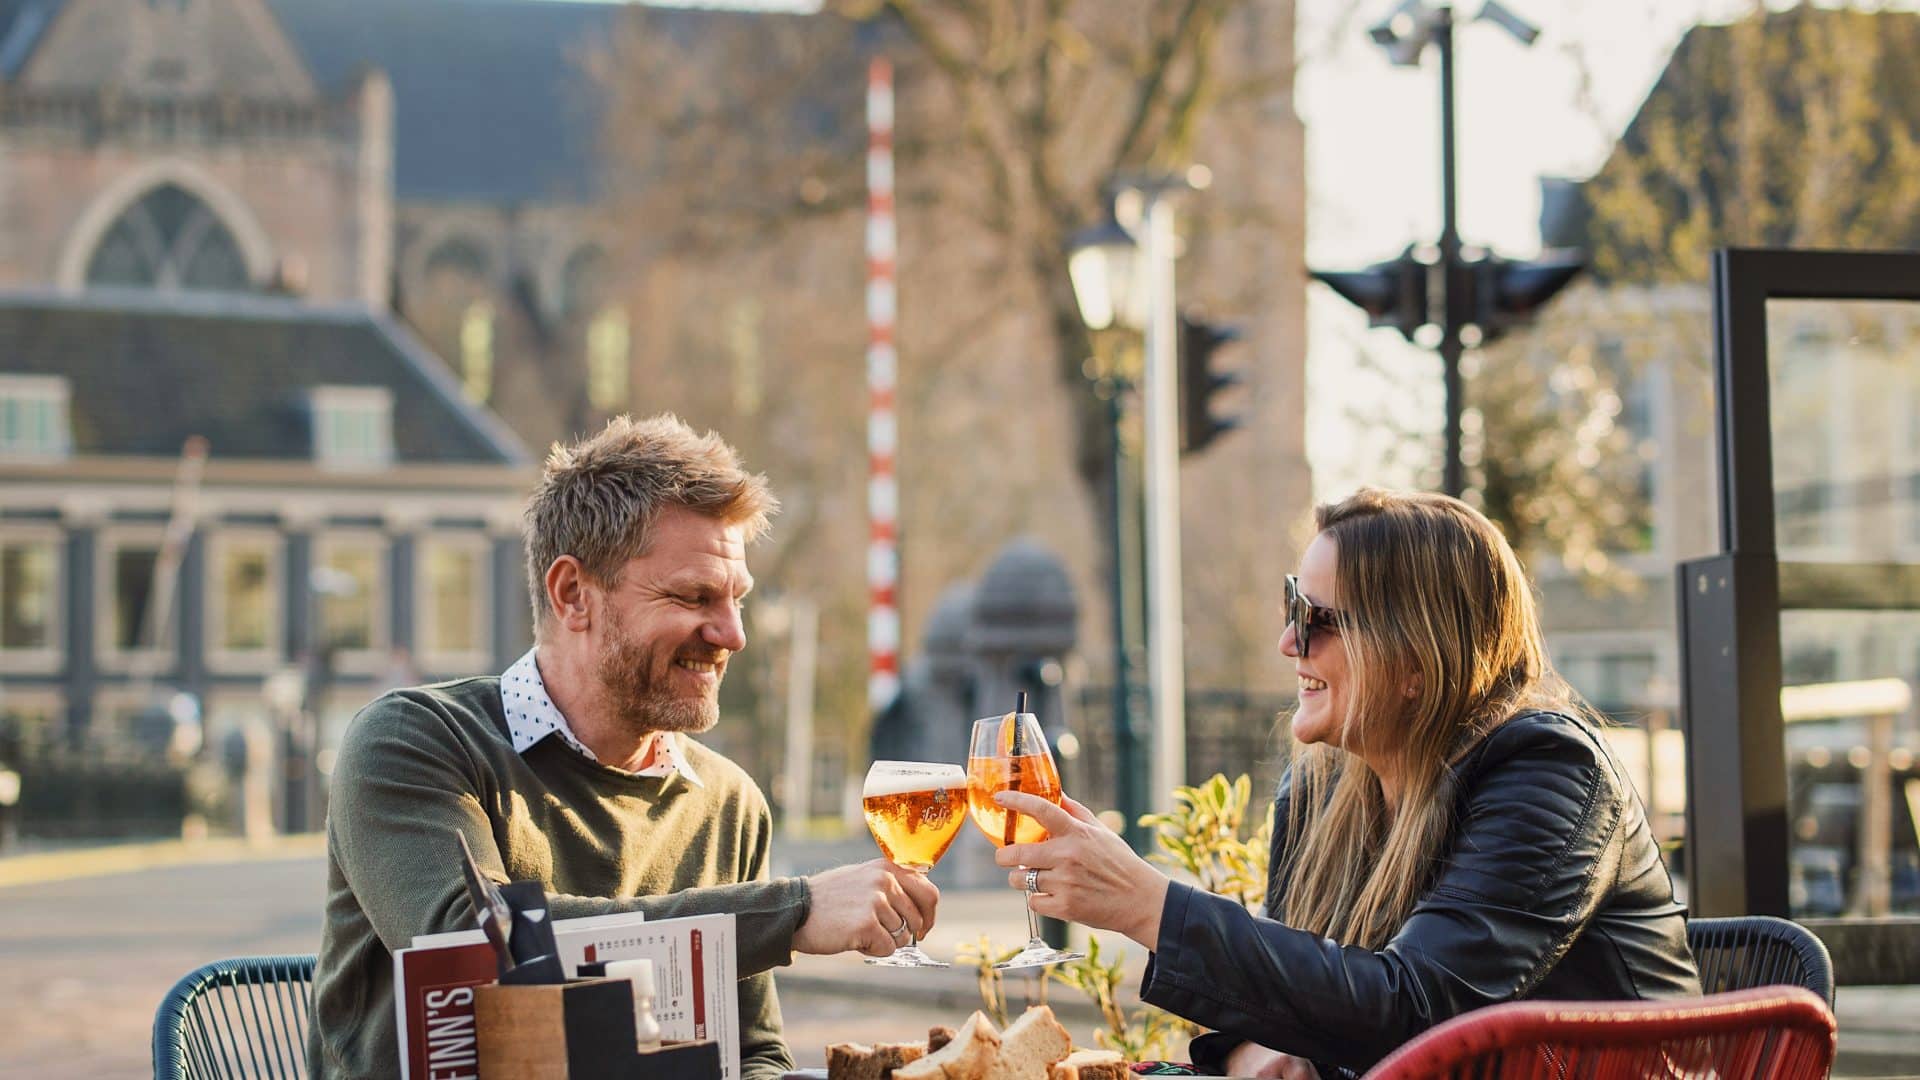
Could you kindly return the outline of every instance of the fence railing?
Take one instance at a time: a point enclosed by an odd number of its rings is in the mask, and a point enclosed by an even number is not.
[[[1269,800],[1283,770],[1290,742],[1280,715],[1294,704],[1291,696],[1224,690],[1190,690],[1187,695],[1186,722],[1186,782],[1193,785],[1218,772],[1231,778],[1244,773],[1252,777],[1256,800]],[[1087,686],[1068,696],[1067,728],[1075,735],[1074,754],[1057,747],[1068,790],[1108,795],[1118,791],[1112,687]]]

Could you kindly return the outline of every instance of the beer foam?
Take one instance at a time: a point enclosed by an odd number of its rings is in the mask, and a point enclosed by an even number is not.
[[[863,790],[863,798],[967,786],[967,777],[959,765],[915,762],[883,762],[875,762],[867,775]]]

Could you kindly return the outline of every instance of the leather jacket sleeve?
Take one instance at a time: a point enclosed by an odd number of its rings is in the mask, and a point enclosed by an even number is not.
[[[1150,959],[1140,994],[1144,1000],[1226,1034],[1328,1064],[1362,1071],[1409,1038],[1462,1012],[1523,996],[1554,966],[1586,924],[1617,872],[1620,846],[1613,842],[1628,799],[1593,736],[1570,722],[1527,722],[1531,717],[1503,724],[1462,767],[1454,843],[1429,890],[1395,936],[1379,951],[1344,945],[1250,913],[1237,902],[1176,883],[1167,891],[1156,952]],[[1226,1039],[1211,1039],[1193,1050],[1225,1053]],[[1280,856],[1285,817],[1276,817],[1275,857]]]

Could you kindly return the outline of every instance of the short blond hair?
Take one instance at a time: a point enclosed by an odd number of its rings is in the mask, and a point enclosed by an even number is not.
[[[611,419],[602,431],[569,445],[553,444],[543,474],[524,511],[528,582],[537,632],[548,614],[545,584],[546,571],[561,555],[573,555],[594,582],[612,588],[627,562],[648,552],[655,523],[666,510],[683,508],[743,527],[748,543],[762,536],[779,505],[763,475],[745,471],[735,450],[714,432],[700,434],[669,412],[637,420],[626,414]]]

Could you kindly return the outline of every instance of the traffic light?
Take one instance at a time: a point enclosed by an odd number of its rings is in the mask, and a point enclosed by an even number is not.
[[[1483,344],[1492,342],[1510,330],[1528,323],[1545,304],[1586,267],[1585,252],[1575,250],[1547,253],[1537,261],[1512,261],[1491,254],[1472,264],[1468,278],[1471,303],[1465,307],[1471,321],[1481,328]]]
[[[1337,293],[1366,312],[1371,327],[1393,327],[1411,342],[1419,327],[1429,322],[1428,281],[1430,265],[1415,258],[1411,245],[1397,259],[1375,264],[1359,271],[1311,271],[1312,277],[1328,285]]]
[[[1217,394],[1243,382],[1241,373],[1214,370],[1215,355],[1222,346],[1239,340],[1242,334],[1237,327],[1204,321],[1183,313],[1179,319],[1178,353],[1181,447],[1183,453],[1200,451],[1226,432],[1240,426],[1238,418],[1217,415],[1211,407]]]

